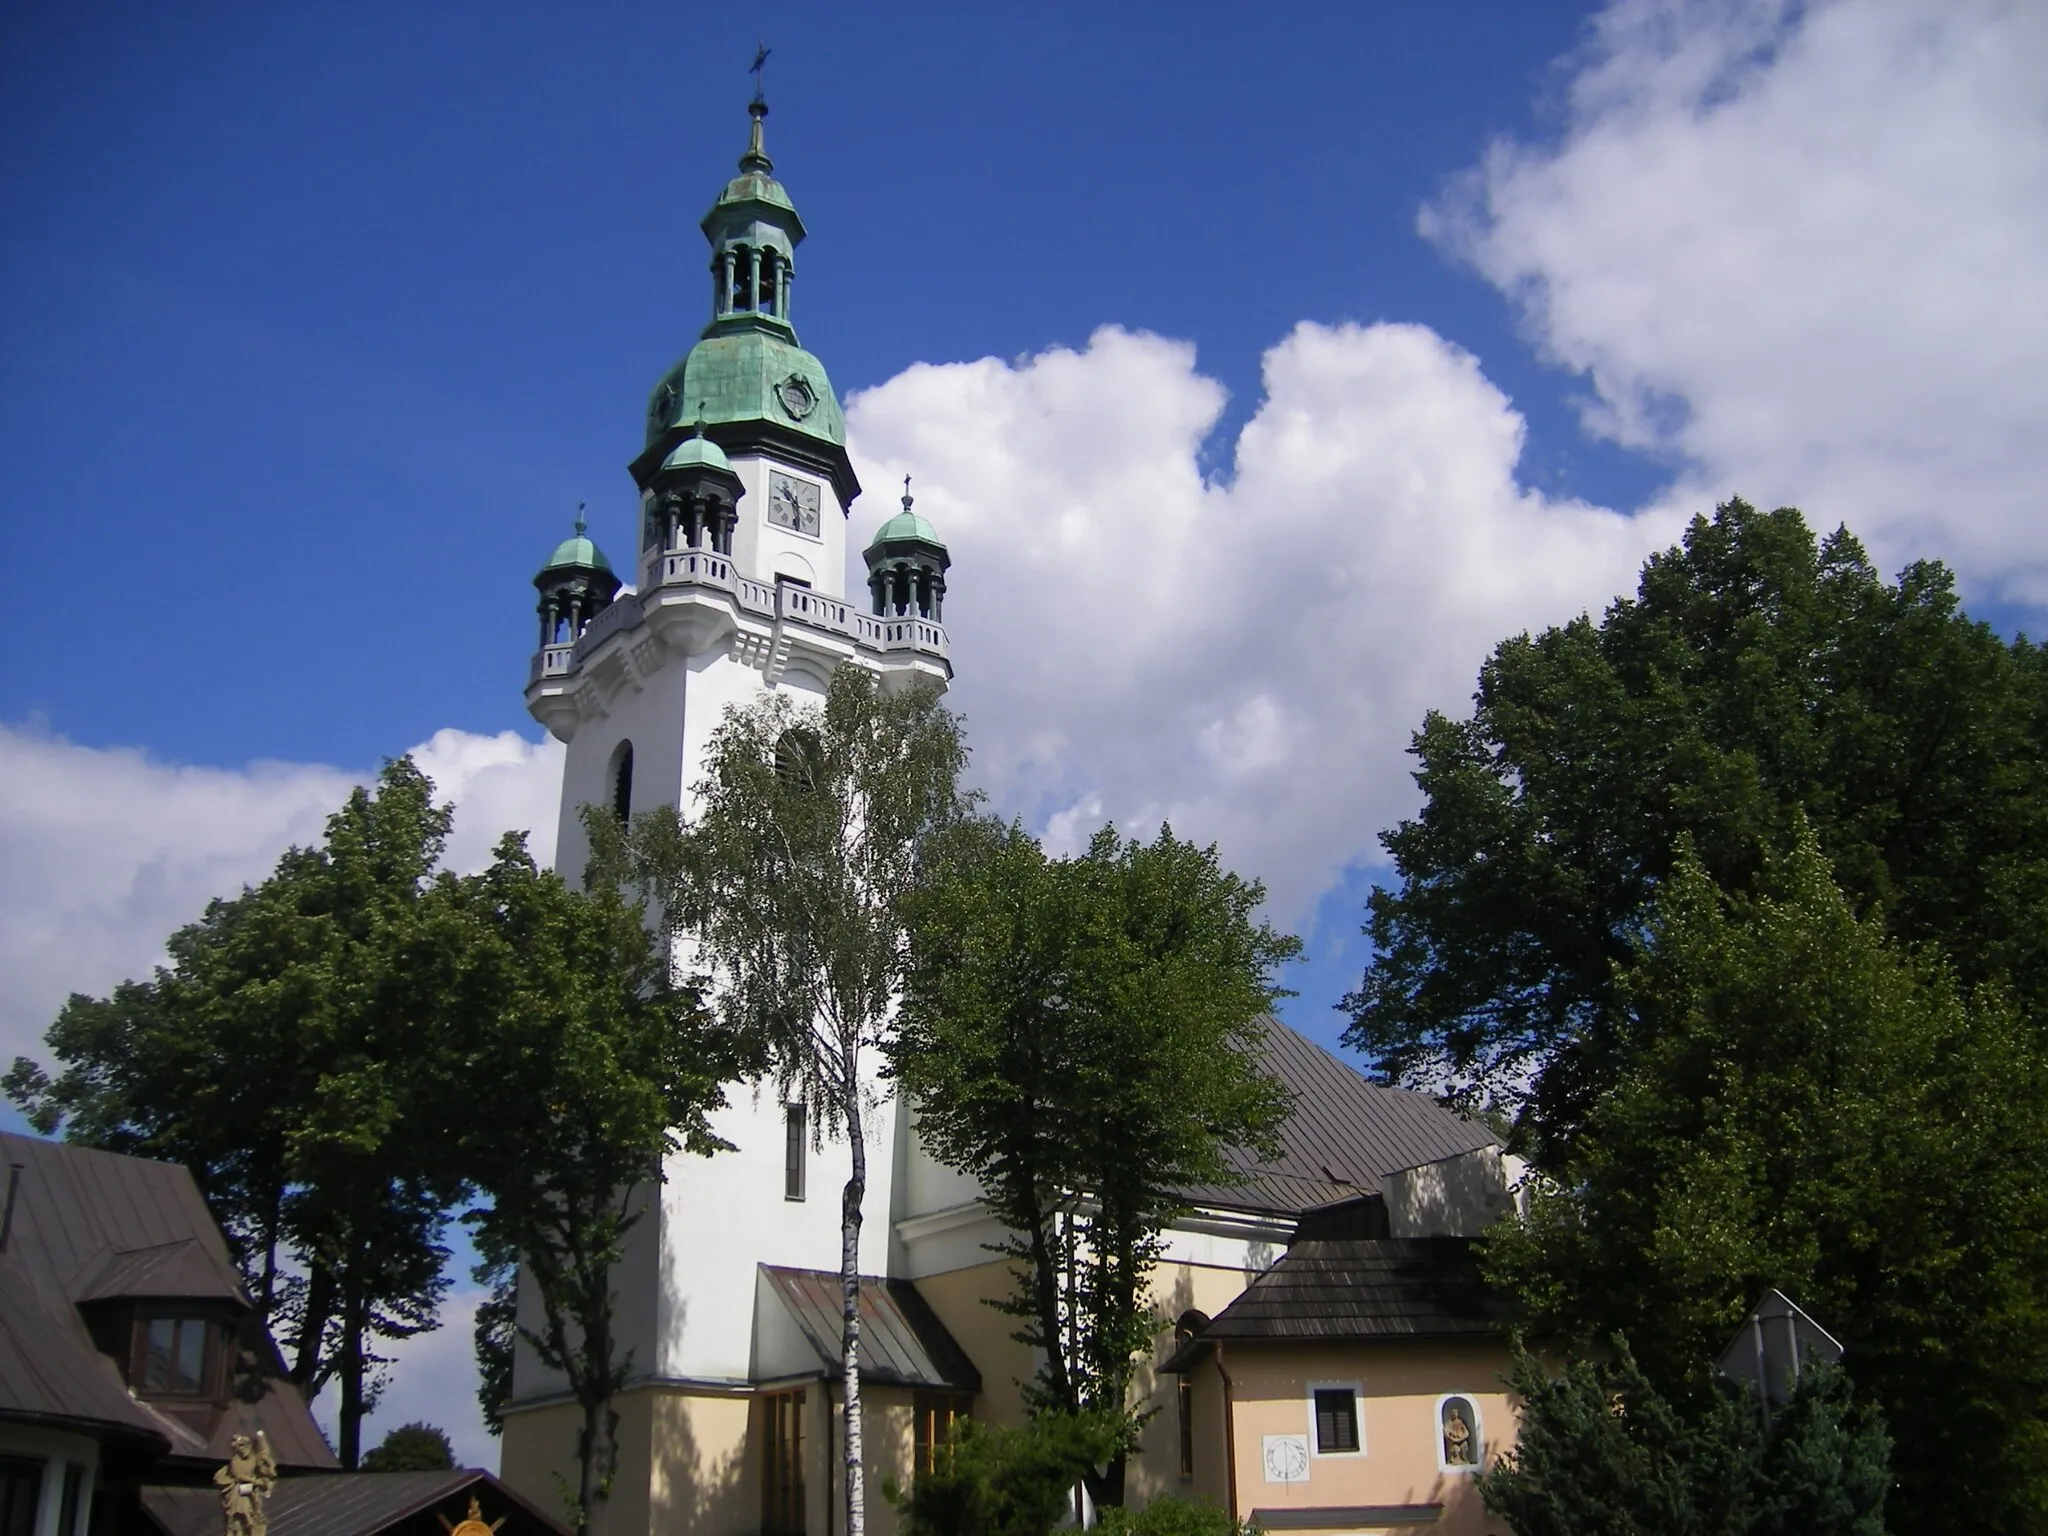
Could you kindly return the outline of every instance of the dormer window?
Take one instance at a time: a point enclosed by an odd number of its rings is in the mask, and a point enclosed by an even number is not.
[[[209,1320],[196,1316],[154,1315],[138,1320],[140,1362],[136,1377],[136,1389],[143,1394],[197,1396],[206,1394],[210,1386]]]

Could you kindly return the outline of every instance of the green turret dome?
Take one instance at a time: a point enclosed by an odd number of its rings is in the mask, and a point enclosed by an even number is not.
[[[665,471],[706,468],[732,473],[732,467],[725,453],[714,443],[700,434],[683,440],[663,461],[661,469]]]
[[[587,523],[579,509],[574,535],[560,543],[535,579],[537,585],[547,584],[554,576],[577,571],[591,571],[609,577],[615,574],[603,553],[587,536]]]
[[[946,547],[929,520],[909,510],[905,510],[888,519],[877,532],[869,546],[870,551],[887,544],[899,542],[920,542],[944,551]]]

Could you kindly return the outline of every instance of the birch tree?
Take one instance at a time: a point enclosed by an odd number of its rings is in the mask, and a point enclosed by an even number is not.
[[[845,1536],[863,1536],[865,1499],[860,1386],[859,1245],[867,1183],[867,1132],[877,1098],[871,1083],[909,958],[903,911],[933,837],[960,819],[969,804],[956,783],[966,758],[959,723],[927,683],[887,693],[865,672],[846,666],[835,675],[821,708],[804,708],[786,691],[729,710],[710,743],[690,817],[666,807],[635,817],[628,832],[594,826],[594,868],[622,873],[652,899],[729,1033],[755,1051],[755,1073],[810,1109],[812,1134],[844,1137],[850,1159],[841,1205],[842,1347]]]

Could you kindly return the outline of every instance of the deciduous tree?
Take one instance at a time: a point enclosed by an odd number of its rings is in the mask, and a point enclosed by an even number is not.
[[[1185,1209],[1188,1186],[1229,1182],[1231,1148],[1267,1149],[1286,1108],[1283,1088],[1262,1069],[1261,1020],[1277,994],[1275,971],[1299,946],[1256,918],[1264,890],[1220,868],[1215,851],[1177,840],[1166,827],[1149,845],[1104,829],[1081,858],[1051,860],[1020,827],[979,823],[953,838],[938,872],[911,904],[913,942],[892,1067],[918,1117],[918,1135],[932,1156],[978,1180],[991,1213],[1008,1229],[1020,1287],[1004,1308],[1022,1322],[1017,1338],[1044,1352],[1030,1399],[1035,1410],[1109,1417],[1124,1429],[1106,1473],[1088,1474],[1098,1504],[1122,1504],[1124,1456],[1139,1427],[1128,1400],[1136,1359],[1157,1330],[1147,1291],[1164,1228]]]
[[[1585,1349],[1624,1333],[1661,1391],[1679,1394],[1768,1287],[1790,1294],[1845,1344],[1844,1366],[1896,1435],[1897,1528],[1986,1533],[2048,1531],[2048,1068],[2037,1038],[1995,988],[1966,994],[1938,958],[1889,939],[1877,917],[1857,918],[1809,831],[1796,829],[1792,854],[1765,860],[1753,893],[1726,895],[1684,848],[1614,985],[1630,1051],[1522,1220],[1505,1223],[1484,1239],[1489,1272],[1521,1297],[1537,1330]]]
[[[616,1454],[616,1397],[634,1362],[615,1334],[614,1272],[631,1231],[646,1217],[673,1152],[711,1153],[725,1146],[708,1129],[707,1114],[724,1103],[721,1082],[735,1065],[692,988],[677,985],[666,944],[647,927],[644,910],[605,880],[580,893],[534,865],[519,834],[504,839],[489,870],[460,884],[460,899],[472,928],[472,969],[465,986],[465,1079],[489,1092],[462,1120],[461,1162],[481,1201],[467,1216],[487,1277],[505,1280],[517,1264],[539,1322],[520,1328],[508,1294],[494,1287],[496,1349],[483,1357],[484,1371],[509,1388],[509,1351],[515,1332],[544,1367],[560,1373],[581,1414],[578,1485],[568,1500],[578,1532],[604,1531]]]
[[[1400,883],[1372,894],[1368,929],[1377,953],[1351,1006],[1351,1040],[1392,1078],[1525,1108],[1521,1128],[1536,1150],[1567,1140],[1618,1069],[1621,1020],[1613,979],[1684,834],[1716,884],[1744,890],[1804,814],[1857,910],[1879,913],[1894,936],[1940,947],[1966,984],[1999,979],[2036,1021],[2048,1020],[2048,655],[2024,639],[2008,642],[1961,612],[1948,571],[1925,561],[1884,582],[1846,530],[1817,543],[1796,510],[1761,513],[1736,500],[1692,524],[1682,545],[1647,562],[1637,595],[1590,619],[1503,642],[1483,668],[1469,722],[1431,713],[1414,741],[1424,808],[1383,837]]]
[[[434,871],[449,830],[450,808],[434,804],[432,784],[408,758],[386,764],[374,792],[359,788],[329,821],[320,848],[289,850],[263,884],[221,902],[169,941],[171,963],[148,982],[123,984],[105,1001],[74,996],[46,1037],[64,1071],[53,1081],[25,1058],[8,1073],[7,1090],[39,1129],[110,1149],[185,1162],[226,1224],[260,1306],[287,1344],[291,1375],[309,1398],[338,1377],[341,1461],[357,1465],[361,1419],[376,1399],[377,1339],[398,1340],[435,1326],[446,1252],[439,1240],[461,1183],[438,1126],[458,951]]]

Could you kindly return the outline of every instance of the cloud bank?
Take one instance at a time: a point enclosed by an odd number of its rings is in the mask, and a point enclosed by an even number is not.
[[[1671,503],[1705,503],[1739,490],[1757,502],[1800,505],[1826,527],[1845,520],[1891,565],[1933,554],[1957,568],[1974,594],[2032,607],[2048,606],[2048,366],[2048,6],[1972,0],[1792,4],[1786,0],[1622,0],[1602,14],[1568,81],[1565,129],[1554,144],[1501,143],[1421,219],[1421,230],[1515,298],[1536,343],[1591,384],[1585,415],[1590,430],[1675,459],[1683,467]]]

